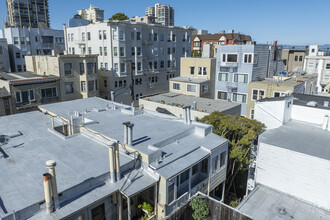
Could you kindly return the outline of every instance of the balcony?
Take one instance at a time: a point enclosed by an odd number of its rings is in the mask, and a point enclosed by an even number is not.
[[[174,201],[169,205],[166,205],[166,215],[170,214],[173,211],[177,208],[179,207],[185,202],[189,199],[189,192],[184,193],[181,197]]]

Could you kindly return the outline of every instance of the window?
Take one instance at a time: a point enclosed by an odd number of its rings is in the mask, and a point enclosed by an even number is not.
[[[91,210],[91,219],[99,220],[100,219],[106,219],[105,210],[105,206],[103,202],[102,204],[96,207]]]
[[[309,63],[308,66],[308,68],[314,68],[314,63]]]
[[[118,72],[119,65],[117,64],[119,63],[114,63],[114,66],[115,72]]]
[[[299,60],[300,62],[303,61],[303,56],[299,56]]]
[[[216,98],[223,100],[227,100],[228,97],[227,96],[228,93],[226,92],[218,91],[218,97]]]
[[[164,65],[164,61],[160,61],[160,68],[163,69],[165,64]]]
[[[168,54],[171,54],[171,48],[168,48]]]
[[[84,74],[85,72],[85,67],[84,63],[80,63],[80,74]]]
[[[180,85],[182,84],[178,83],[173,83],[173,88],[172,86],[173,90],[180,90]]]
[[[198,67],[198,75],[202,75],[202,72],[203,68],[202,67]]]
[[[222,54],[222,61],[225,62],[229,62],[236,63],[238,59],[238,55],[236,54]]]
[[[247,83],[248,81],[248,74],[235,74],[234,77],[234,82],[243,83]]]
[[[326,65],[326,69],[330,69],[330,63],[327,63]]]
[[[172,49],[172,54],[175,54],[176,51],[174,46]]]
[[[0,54],[3,54],[3,49],[1,45],[0,48]]]
[[[115,28],[113,31],[113,40],[117,40],[118,36],[117,35],[117,30]]]
[[[213,158],[212,161],[212,171],[213,173],[217,170],[218,166],[218,156],[217,156]]]
[[[116,47],[112,48],[114,49],[114,56],[118,56],[118,48]]]
[[[224,166],[226,161],[226,152],[222,152],[220,155],[220,168]]]
[[[107,80],[104,80],[104,87],[107,87]]]
[[[154,56],[158,56],[158,48],[154,48],[153,50],[153,54]]]
[[[142,64],[143,63],[139,62],[137,64],[137,71],[141,71],[142,69]]]
[[[29,45],[30,45],[30,38],[28,37],[26,37],[26,44]],[[60,40],[58,41],[61,43],[63,43],[63,38],[62,38],[58,37],[60,38],[56,38]]]
[[[125,63],[121,63],[120,66],[120,70],[121,72],[125,72],[126,71],[126,67]]]
[[[218,81],[228,81],[228,73],[219,73],[218,77]]]
[[[87,74],[92,74],[93,72],[93,63],[87,63]]]
[[[22,72],[22,65],[17,65],[17,70],[18,72]]]
[[[246,95],[245,94],[233,93],[233,101],[236,102],[242,103],[246,103]]]
[[[158,41],[158,37],[157,33],[154,33],[154,41]]]
[[[208,159],[204,159],[202,162],[201,172],[206,173],[207,175],[208,171]]]
[[[99,47],[99,52],[100,50],[99,55],[103,56],[101,55],[103,55],[102,51],[102,47]]]
[[[298,61],[298,56],[295,56],[295,59],[293,60]]]
[[[172,41],[175,42],[176,40],[176,35],[174,33],[172,36]]]
[[[203,67],[203,75],[207,75],[207,67]]]
[[[102,32],[103,31],[99,30],[99,40],[102,40]]]
[[[172,61],[168,60],[167,65],[168,68],[172,67],[171,66],[171,62]]]
[[[174,199],[174,183],[171,183],[168,187],[168,204],[170,204]]]
[[[137,56],[141,56],[141,47],[137,47]]]
[[[20,40],[21,45],[25,45],[25,38],[23,37],[21,37]]]
[[[123,31],[119,31],[119,40],[124,40],[124,32]]]
[[[108,70],[108,63],[104,63],[105,65],[105,70]]]
[[[133,30],[131,33],[131,40],[134,40],[135,39],[135,35]]]
[[[30,101],[34,101],[35,99],[34,90],[32,89],[33,90],[29,90],[29,99]]]
[[[274,97],[281,97],[286,96],[287,93],[285,92],[277,92],[275,91],[274,93]]]
[[[103,39],[106,40],[107,39],[106,30],[103,30]]]
[[[73,83],[72,82],[69,82],[65,83],[65,86],[66,94],[70,94],[73,93]]]
[[[75,49],[76,48],[72,47],[72,54],[75,55]]]
[[[188,180],[189,180],[189,169],[180,174],[180,185],[184,183]]]
[[[136,38],[137,40],[141,40],[141,33],[139,32],[136,33]]]
[[[190,74],[193,75],[194,75],[195,67],[190,67]]]
[[[254,54],[253,61],[254,64],[257,64],[258,62],[258,55],[256,54]]]
[[[74,34],[71,34],[71,41],[74,41]]]
[[[17,53],[16,54],[16,58],[19,58],[17,59],[21,58],[21,56],[19,52]]]
[[[250,112],[250,119],[254,119],[254,109],[251,109]]]
[[[252,56],[254,55],[250,54],[244,54],[244,63],[250,63],[248,64],[252,63]]]
[[[89,82],[88,80],[88,92],[93,91],[95,90],[94,85],[94,80],[90,80]]]
[[[85,32],[83,32],[82,35],[82,41],[85,41]]]
[[[189,92],[196,93],[196,85],[188,84],[187,85],[187,91]]]
[[[125,56],[125,52],[124,47],[120,47],[120,55],[121,57]]]
[[[198,171],[198,164],[197,164],[193,166],[192,169],[192,175],[195,175]]]
[[[134,56],[135,56],[135,47],[131,47],[131,55]]]
[[[42,99],[49,98],[57,97],[57,88],[55,87],[51,88],[49,88],[41,89],[41,95]]]
[[[72,64],[70,63],[65,63],[64,66],[65,75],[69,75],[72,74]]]
[[[104,54],[104,56],[107,56],[107,47],[105,47],[103,48]]]
[[[90,56],[92,53],[92,48],[90,47],[88,47],[88,52]]]
[[[19,44],[19,38],[18,37],[14,37],[14,44],[17,45]]]
[[[252,89],[252,100],[259,100],[264,98],[265,96],[265,92],[264,90],[260,90]]]
[[[202,85],[202,93],[207,93],[208,91],[208,85]]]
[[[312,52],[315,52],[315,49],[312,49]]]
[[[164,34],[160,34],[160,41],[164,41]]]
[[[154,69],[157,70],[158,66],[158,64],[156,60],[154,63]]]
[[[184,56],[186,51],[185,50],[184,46],[182,49],[182,55]]]
[[[81,90],[82,92],[86,92],[86,82],[85,81],[81,81]]]
[[[89,32],[87,32],[87,40],[90,41],[91,39],[91,33]]]

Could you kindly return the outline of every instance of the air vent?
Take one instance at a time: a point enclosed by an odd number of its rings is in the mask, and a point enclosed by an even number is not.
[[[314,107],[318,106],[318,103],[315,101],[311,101],[306,104],[308,106]]]

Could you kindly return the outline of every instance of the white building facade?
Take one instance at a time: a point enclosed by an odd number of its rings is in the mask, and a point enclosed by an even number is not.
[[[312,74],[316,73],[318,74],[317,89],[319,93],[323,92],[330,93],[330,91],[328,87],[330,87],[330,57],[328,53],[321,51],[320,50],[318,45],[310,45],[309,47],[309,51],[308,56],[305,57],[304,68],[304,72],[305,70],[308,74]]]
[[[97,21],[104,21],[104,10],[102,10],[92,5],[89,5],[91,6],[87,9],[83,9],[78,11],[78,14],[81,15],[82,19],[88,20],[93,23]]]
[[[101,97],[110,99],[110,91],[115,91],[115,96],[117,101],[122,101],[126,103],[131,103],[132,101],[129,84],[134,84],[134,99],[137,101],[138,97],[168,90],[169,79],[179,75],[180,65],[180,58],[190,56],[190,47],[192,28],[170,27],[151,24],[134,23],[125,21],[110,21],[72,28],[66,29],[66,33],[67,49],[69,54],[98,54],[98,68],[102,71],[103,79],[100,79]],[[133,76],[131,78],[131,69]]]
[[[157,3],[155,6],[153,6],[146,8],[145,13],[146,16],[152,16],[156,18],[156,23],[167,26],[174,26],[174,10],[172,6]]]
[[[26,70],[25,65],[25,55],[51,55],[51,51],[55,48],[65,49],[64,38],[63,30],[44,29],[32,28],[5,28],[0,34],[0,38],[6,38],[8,44],[9,52],[11,67],[11,72],[20,72]]]

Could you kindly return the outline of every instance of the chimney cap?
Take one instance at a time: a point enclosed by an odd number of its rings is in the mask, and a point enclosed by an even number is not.
[[[56,161],[54,160],[49,160],[46,162],[46,166],[49,168],[52,168],[56,166]]]
[[[127,121],[128,122],[124,122],[123,125],[128,126],[131,124],[131,123]]]
[[[134,126],[134,123],[131,123],[127,126],[131,128]]]

